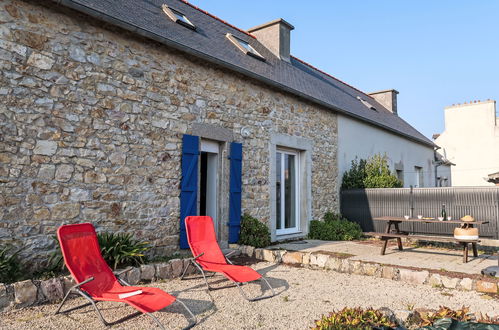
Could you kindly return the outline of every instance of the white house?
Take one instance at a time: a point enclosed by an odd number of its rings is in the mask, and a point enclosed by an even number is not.
[[[456,164],[452,169],[452,186],[490,186],[494,185],[494,181],[489,181],[489,175],[499,171],[499,119],[496,112],[496,103],[492,100],[487,100],[450,106],[445,108],[445,129],[443,133],[436,136],[435,143],[442,148],[438,151],[443,157]]]
[[[406,187],[412,186],[417,187],[431,187],[436,186],[435,162],[436,162],[434,150],[435,146],[430,140],[400,118],[398,123],[406,126],[398,130],[407,134],[397,134],[378,125],[372,125],[365,121],[361,121],[351,117],[340,115],[338,119],[338,167],[341,178],[345,172],[350,169],[352,160],[357,159],[366,159],[376,154],[386,154],[391,168]],[[376,112],[389,112],[393,116],[398,116],[397,109],[397,91],[392,89],[367,94],[384,107],[376,108],[372,106],[369,99],[359,100]]]

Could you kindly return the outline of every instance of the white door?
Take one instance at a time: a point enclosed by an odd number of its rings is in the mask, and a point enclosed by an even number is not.
[[[276,235],[281,235],[295,233],[299,231],[300,226],[299,221],[299,181],[299,154],[295,152],[282,150],[276,150],[276,176],[275,180],[276,192]]]

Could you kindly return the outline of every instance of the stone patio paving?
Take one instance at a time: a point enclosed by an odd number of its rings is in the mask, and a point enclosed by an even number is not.
[[[380,255],[380,250],[381,246],[379,241],[350,242],[338,241],[333,242],[329,241],[311,240],[306,240],[280,244],[270,247],[270,249],[284,249],[290,251],[312,252],[325,251],[339,253],[344,253],[354,255],[348,259],[407,267],[414,267],[465,273],[470,274],[480,274],[481,269],[491,266],[498,266],[497,256],[493,256],[486,254],[479,254],[478,258],[473,257],[471,251],[468,263],[463,263],[462,256],[462,251],[459,249],[455,250],[440,248],[414,248],[404,243],[404,251],[399,251],[396,245],[389,245],[385,255]]]

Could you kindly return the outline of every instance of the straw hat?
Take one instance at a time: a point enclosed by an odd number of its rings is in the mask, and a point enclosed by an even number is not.
[[[475,220],[472,216],[468,215],[466,215],[460,219],[463,221],[466,222],[474,222]]]

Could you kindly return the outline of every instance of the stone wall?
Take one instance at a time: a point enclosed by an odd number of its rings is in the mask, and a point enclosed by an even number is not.
[[[26,280],[9,284],[4,284],[0,283],[0,312],[20,308],[46,303],[59,303],[67,292],[75,285],[74,279],[70,275],[42,280]],[[131,267],[125,270],[115,272],[120,279],[131,285],[135,285],[145,282],[157,281],[176,278],[180,277],[185,272],[186,275],[196,273],[192,265],[189,267],[190,259],[172,259],[167,262],[142,265],[138,267]]]
[[[269,221],[269,137],[273,132],[306,138],[313,141],[312,190],[312,213],[320,217],[327,209],[338,210],[336,151],[337,131],[337,114],[226,70],[197,60],[159,44],[133,35],[52,3],[40,4],[35,1],[0,0],[0,245],[11,243],[17,246],[24,246],[23,255],[34,258],[34,264],[45,259],[43,255],[53,248],[56,228],[62,224],[90,221],[100,230],[133,232],[137,237],[149,240],[156,248],[155,253],[171,253],[178,248],[179,214],[180,152],[182,134],[191,133],[193,125],[201,123],[215,125],[233,131],[235,140],[243,143],[243,209],[263,221]],[[251,127],[252,135],[243,139],[240,133],[242,126]]]

